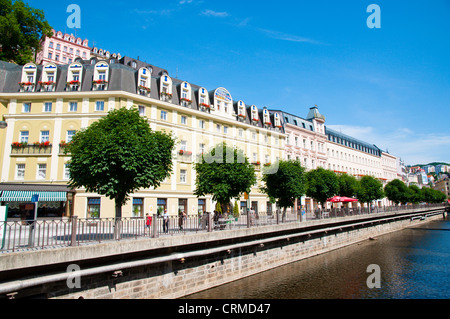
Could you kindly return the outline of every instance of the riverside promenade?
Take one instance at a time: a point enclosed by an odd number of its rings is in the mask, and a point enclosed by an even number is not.
[[[304,221],[287,221],[287,216],[275,218],[275,223],[268,225],[252,224],[240,227],[218,220],[218,224],[211,222],[211,226],[198,232],[183,230],[163,232],[151,238],[142,237],[122,239],[111,239],[100,242],[70,246],[28,250],[0,254],[0,298],[39,296],[43,298],[112,298],[116,299],[141,298],[177,298],[306,258],[388,233],[423,223],[446,215],[446,206],[440,205],[426,206],[394,211],[313,219]],[[80,270],[76,273],[81,279],[82,285],[77,289],[70,288],[66,282],[75,275],[70,271],[74,265]]]

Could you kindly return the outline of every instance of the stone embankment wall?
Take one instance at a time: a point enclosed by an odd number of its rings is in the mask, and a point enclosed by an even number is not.
[[[425,219],[417,218],[394,218],[387,216],[383,219],[347,222],[342,220],[331,223],[295,223],[247,229],[233,230],[168,238],[153,239],[97,245],[97,254],[105,256],[94,258],[88,254],[94,254],[94,247],[74,247],[60,253],[60,262],[56,263],[56,256],[48,256],[48,260],[53,260],[55,269],[66,267],[70,263],[77,264],[83,273],[79,280],[79,288],[68,288],[68,282],[76,283],[74,277],[46,282],[36,282],[35,285],[7,293],[3,290],[3,297],[18,297],[33,296],[45,298],[124,299],[143,299],[148,298],[169,299],[178,298],[300,260],[408,227],[443,218],[442,213]],[[39,255],[35,262],[36,275],[44,269],[45,252],[35,252]],[[116,251],[116,258],[108,257],[109,251]],[[15,281],[17,288],[21,286]],[[14,263],[11,258],[8,263]],[[117,259],[120,254],[123,258]]]

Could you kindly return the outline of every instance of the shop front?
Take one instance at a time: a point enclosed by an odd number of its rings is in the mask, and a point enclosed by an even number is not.
[[[73,193],[65,185],[36,185],[14,184],[2,184],[0,186],[0,200],[1,206],[8,206],[7,213],[8,220],[13,219],[19,219],[23,221],[34,219],[36,204],[37,206],[37,218],[49,218],[47,219],[67,217],[72,215],[73,205]]]

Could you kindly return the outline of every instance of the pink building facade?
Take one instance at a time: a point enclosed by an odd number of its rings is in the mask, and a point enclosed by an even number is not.
[[[42,42],[42,46],[41,51],[37,54],[36,59],[37,64],[53,63],[58,64],[70,64],[77,58],[81,58],[84,60],[90,59],[91,53],[90,55],[91,49],[88,45],[88,39],[83,40],[80,38],[76,37],[72,34],[64,34],[60,31],[51,30],[53,31],[53,37],[46,37]]]

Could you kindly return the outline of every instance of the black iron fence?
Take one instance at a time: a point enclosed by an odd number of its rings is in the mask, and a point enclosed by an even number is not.
[[[82,219],[78,217],[58,219],[18,220],[8,221],[0,223],[0,252],[5,253],[19,251],[24,251],[101,243],[106,241],[136,239],[186,235],[202,232],[211,232],[231,229],[246,228],[333,218],[392,212],[402,212],[406,210],[410,211],[446,207],[440,203],[431,205],[417,205],[363,208],[341,208],[337,209],[289,212],[278,211],[271,213],[250,211],[249,213],[238,216],[218,215],[214,216],[211,212],[198,215],[191,215],[183,217],[171,216],[165,218],[154,215],[150,224],[143,218],[124,218]]]

